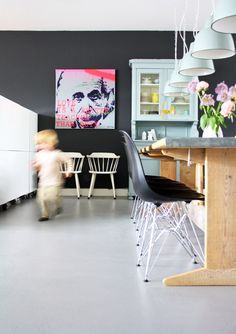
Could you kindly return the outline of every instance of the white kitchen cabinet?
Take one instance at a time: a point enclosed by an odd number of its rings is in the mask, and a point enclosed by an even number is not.
[[[30,193],[36,190],[36,175],[31,166],[31,162],[35,151],[35,147],[33,138],[37,131],[38,117],[36,113],[0,95],[0,205],[4,204],[8,202]]]

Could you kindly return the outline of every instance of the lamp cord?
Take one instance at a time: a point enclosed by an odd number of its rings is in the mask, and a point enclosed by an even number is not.
[[[193,36],[194,40],[197,34],[197,25],[199,20],[199,16],[200,2],[201,1],[197,0],[197,9],[196,13],[195,22],[193,29]]]
[[[177,42],[178,36],[177,24],[176,9],[175,12],[175,36],[174,34],[175,38],[175,45],[174,43],[175,47],[175,69],[176,69],[178,64],[177,55],[177,48],[178,40]]]
[[[186,15],[187,9],[187,0],[185,0],[184,10],[183,13],[180,24],[179,33],[180,36],[182,40],[183,44],[183,57],[187,51],[188,53],[188,49],[185,39],[185,25],[183,26],[184,20]],[[183,31],[182,30],[183,27]]]

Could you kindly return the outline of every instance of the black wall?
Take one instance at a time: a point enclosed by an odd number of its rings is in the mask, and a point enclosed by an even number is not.
[[[117,130],[122,128],[130,133],[131,109],[131,71],[129,65],[129,59],[154,59],[174,58],[174,32],[133,32],[84,32],[0,32],[0,94],[38,113],[39,117],[39,130],[47,128],[54,128],[55,80],[55,68],[112,68],[116,69],[116,130],[57,130],[59,136],[61,149],[67,151],[79,151],[85,154],[89,154],[93,151],[112,151],[121,156],[116,182],[117,188],[126,188],[128,183],[126,161],[119,134]],[[216,74],[202,78],[210,83],[210,89],[213,94],[216,84],[224,80],[229,86],[236,83],[236,57],[227,59],[215,61]],[[235,124],[231,124],[224,131],[225,136],[236,136]],[[104,179],[97,180],[96,187],[110,187],[109,180]],[[88,187],[89,175],[84,172],[81,182],[81,187]],[[14,120],[9,119],[9,131]],[[189,33],[187,37],[191,40],[193,35]],[[178,57],[182,58],[181,49]]]

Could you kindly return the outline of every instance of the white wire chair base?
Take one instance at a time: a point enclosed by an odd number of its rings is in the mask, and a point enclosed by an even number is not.
[[[200,241],[193,223],[188,214],[186,203],[184,202],[166,203],[157,208],[154,204],[142,201],[137,197],[133,206],[132,213],[133,218],[136,223],[137,239],[136,243],[138,247],[137,266],[145,266],[144,282],[148,282],[151,273],[154,268],[161,253],[168,238],[172,234],[178,240],[185,250],[193,259],[194,263],[204,264],[204,253]]]

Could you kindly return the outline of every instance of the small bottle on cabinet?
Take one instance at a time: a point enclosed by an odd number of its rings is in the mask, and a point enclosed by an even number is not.
[[[159,101],[159,94],[155,92],[153,92],[151,96],[152,99],[152,103],[158,103]]]
[[[147,134],[144,130],[142,133],[142,140],[147,140]]]
[[[148,138],[146,138],[150,141],[154,140],[153,139],[152,131],[148,131]]]

